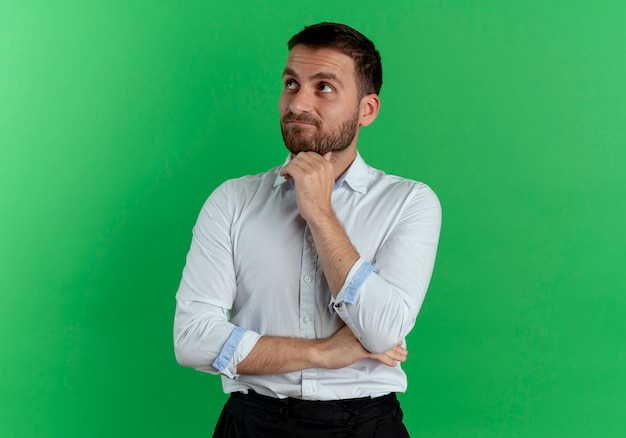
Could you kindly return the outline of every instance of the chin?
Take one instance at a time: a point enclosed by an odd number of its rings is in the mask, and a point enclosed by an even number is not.
[[[314,148],[308,147],[299,147],[287,146],[286,144],[286,148],[294,155],[296,155],[301,152],[317,152]]]
[[[315,146],[309,142],[303,142],[305,141],[298,142],[294,142],[292,137],[289,142],[285,141],[285,145],[288,150],[295,155],[300,152],[318,152]]]

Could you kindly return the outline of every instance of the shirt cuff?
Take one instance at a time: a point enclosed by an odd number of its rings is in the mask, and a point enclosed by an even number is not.
[[[223,375],[229,378],[236,378],[240,375],[237,373],[237,365],[246,358],[261,336],[259,334],[241,327],[235,327],[223,347],[218,356],[212,365]]]
[[[376,269],[369,263],[360,258],[350,270],[342,287],[335,298],[330,301],[329,306],[330,312],[338,315],[351,330],[359,341],[362,337],[360,332],[352,320],[344,304],[355,305],[358,299],[360,288],[367,279]]]
[[[350,270],[342,287],[335,298],[331,298],[329,305],[330,312],[335,314],[335,311],[343,306],[343,303],[354,305],[357,301],[360,289],[371,273],[377,272],[374,266],[360,258],[359,259]]]

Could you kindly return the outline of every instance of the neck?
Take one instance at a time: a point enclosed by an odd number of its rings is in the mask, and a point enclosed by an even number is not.
[[[355,159],[357,154],[355,146],[351,146],[346,149],[340,152],[334,152],[331,156],[331,162],[334,168],[335,181],[337,181],[346,170],[348,169]]]

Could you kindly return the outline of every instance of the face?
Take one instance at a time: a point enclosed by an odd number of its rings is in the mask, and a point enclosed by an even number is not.
[[[281,130],[286,147],[294,154],[304,151],[312,151],[322,154],[342,151],[355,145],[360,124],[360,108],[353,60],[344,54],[328,49],[310,49],[303,46],[296,46],[290,52],[283,75],[283,89],[279,102],[281,121]]]

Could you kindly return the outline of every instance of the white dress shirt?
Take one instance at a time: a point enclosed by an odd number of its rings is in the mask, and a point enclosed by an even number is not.
[[[285,180],[275,168],[266,173],[227,181],[214,191],[204,205],[197,221],[178,293],[174,326],[174,341],[177,360],[183,365],[214,374],[221,374],[225,393],[253,390],[258,393],[279,398],[292,397],[310,400],[330,400],[382,395],[406,390],[406,376],[400,365],[392,368],[369,358],[344,368],[333,370],[320,368],[280,374],[255,376],[237,374],[237,367],[263,335],[315,339],[328,338],[346,323],[369,352],[381,353],[402,342],[412,328],[426,293],[434,265],[441,222],[441,208],[435,193],[425,184],[384,173],[368,166],[358,153],[356,159],[334,186],[331,205],[360,257],[350,271],[342,288],[334,300],[327,285],[309,228],[298,212],[293,180]]]

